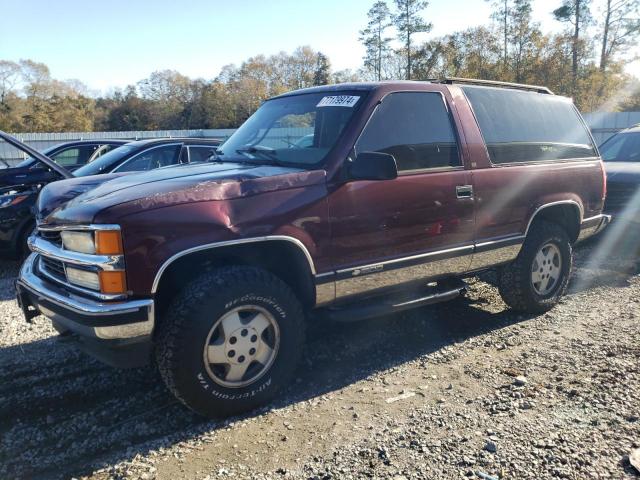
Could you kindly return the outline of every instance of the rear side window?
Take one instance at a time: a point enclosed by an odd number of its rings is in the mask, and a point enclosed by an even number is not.
[[[487,146],[490,158],[493,164],[562,160],[592,157],[597,155],[588,132],[576,109],[568,99],[547,94],[498,88],[466,86],[462,88],[472,107]]]
[[[356,145],[356,154],[364,151],[387,153],[395,157],[399,171],[406,171],[459,166],[460,161],[456,139],[449,115],[442,97],[439,93],[423,92],[400,92],[388,95],[377,108],[367,125]]]

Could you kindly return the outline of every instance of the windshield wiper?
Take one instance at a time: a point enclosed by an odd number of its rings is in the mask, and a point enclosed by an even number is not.
[[[268,161],[267,163],[270,165],[283,165],[278,161],[277,156],[275,149],[268,147],[260,145],[250,145],[252,146],[247,146],[236,149],[236,152],[241,154],[245,153],[254,154],[263,154]]]
[[[275,154],[275,149],[261,145],[249,145],[236,149],[236,153],[263,153],[273,155]]]

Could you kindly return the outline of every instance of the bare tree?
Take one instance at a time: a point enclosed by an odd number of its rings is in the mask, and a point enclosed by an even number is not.
[[[637,44],[637,40],[640,33],[640,1],[636,0],[605,0],[604,20],[602,26],[602,41],[599,67],[600,71],[604,73],[611,57],[617,53],[624,53],[632,46]]]

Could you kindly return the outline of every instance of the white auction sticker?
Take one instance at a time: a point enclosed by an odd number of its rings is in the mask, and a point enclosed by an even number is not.
[[[359,96],[341,95],[336,96],[327,96],[323,97],[317,105],[317,107],[328,107],[332,106],[343,107],[352,107],[356,104],[360,97]]]

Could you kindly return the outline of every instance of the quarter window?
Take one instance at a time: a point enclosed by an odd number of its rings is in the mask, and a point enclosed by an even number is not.
[[[377,108],[356,145],[356,154],[364,151],[387,153],[395,157],[399,171],[406,171],[459,166],[460,160],[456,138],[451,121],[442,97],[439,93],[421,92],[401,92],[388,95]]]
[[[562,97],[546,94],[500,88],[465,86],[463,90],[471,105],[484,138],[492,163],[496,164],[573,159],[597,156],[590,135],[571,101]]]

